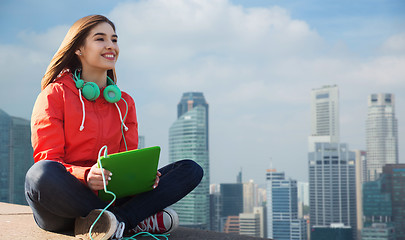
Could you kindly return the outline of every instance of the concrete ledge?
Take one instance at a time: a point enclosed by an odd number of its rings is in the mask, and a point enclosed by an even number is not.
[[[0,239],[11,239],[15,240],[28,239],[67,240],[76,240],[72,233],[68,233],[60,234],[48,232],[41,229],[34,222],[31,209],[27,206],[4,203],[0,203]],[[194,240],[209,239],[216,240],[214,239],[229,240],[257,240],[262,238],[250,237],[223,233],[185,228],[180,228],[170,234],[169,239],[172,240]],[[151,237],[137,237],[137,239],[145,239],[143,240],[152,239]]]

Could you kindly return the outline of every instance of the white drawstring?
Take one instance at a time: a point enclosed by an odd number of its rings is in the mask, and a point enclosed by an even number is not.
[[[119,114],[120,119],[122,124],[123,124],[125,131],[128,131],[128,128],[125,124],[123,120],[122,115],[120,109],[121,108],[119,108],[117,103],[115,103],[116,108],[117,107]]]
[[[82,104],[82,108],[83,114],[82,121],[81,125],[79,129],[81,132],[84,128],[85,114],[85,107],[84,102],[82,98],[81,89],[79,89],[79,98]]]
[[[85,114],[85,106],[84,102],[82,98],[81,89],[79,89],[79,98],[82,104],[82,111],[83,113],[82,118],[82,122],[79,129],[81,132],[84,128]],[[118,111],[121,122],[124,127],[125,131],[128,131],[128,127],[125,124],[123,120],[123,118],[119,107],[117,103],[114,103]]]

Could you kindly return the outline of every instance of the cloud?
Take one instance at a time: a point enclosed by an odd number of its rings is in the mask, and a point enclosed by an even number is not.
[[[381,48],[381,52],[384,54],[391,55],[401,55],[405,54],[405,33],[401,33],[390,37],[384,42]]]
[[[3,103],[0,107],[13,116],[17,116],[29,118],[37,95],[40,90],[40,83],[47,66],[67,31],[67,26],[55,26],[42,33],[23,31],[19,33],[17,44],[8,44],[0,45],[0,50],[2,53],[0,57],[0,71],[2,75],[1,81],[3,86],[8,86],[0,88],[0,95],[6,100],[7,104]]]
[[[289,167],[292,161],[301,169],[306,169],[307,138],[309,131],[309,92],[314,88],[329,84],[337,84],[341,87],[342,131],[342,139],[349,139],[355,147],[365,148],[363,128],[366,111],[367,94],[384,88],[388,91],[403,88],[402,77],[403,56],[378,56],[368,59],[351,52],[344,39],[338,39],[330,46],[323,37],[303,20],[293,19],[287,10],[276,6],[265,8],[246,8],[234,5],[227,1],[158,1],[120,4],[109,14],[117,25],[120,37],[122,69],[129,68],[142,78],[128,88],[141,89],[157,102],[161,99],[173,99],[162,104],[160,108],[175,111],[177,103],[184,91],[203,91],[210,106],[211,165],[213,180],[234,179],[229,176],[221,178],[221,166],[228,166],[235,175],[240,167],[244,167],[247,177],[258,173],[250,172],[249,166],[252,161],[264,168],[268,166],[270,155],[273,160],[273,165],[300,179],[306,179],[306,173]],[[157,126],[166,126],[155,130],[165,132],[161,144],[167,143],[167,120],[171,124],[175,118],[149,122]],[[383,47],[386,51],[400,48],[401,38],[397,36],[387,40]],[[362,117],[354,117],[353,113],[363,113]],[[150,119],[148,112],[143,112],[145,119]]]

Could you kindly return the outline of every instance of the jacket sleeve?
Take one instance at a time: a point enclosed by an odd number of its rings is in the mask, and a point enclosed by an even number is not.
[[[57,85],[51,84],[39,94],[34,106],[31,119],[31,139],[34,152],[34,161],[37,162],[43,160],[51,160],[59,162],[64,165],[69,172],[85,184],[85,176],[90,167],[86,167],[76,166],[66,163],[65,158],[64,109],[64,97],[62,85]]]
[[[138,147],[138,125],[136,112],[134,100],[127,94],[125,94],[124,98],[127,102],[128,106],[128,112],[127,116],[125,120],[125,124],[128,128],[128,132],[124,130],[125,140],[129,151],[130,150],[137,149]],[[126,151],[124,140],[123,138],[120,144],[120,152],[125,151]]]

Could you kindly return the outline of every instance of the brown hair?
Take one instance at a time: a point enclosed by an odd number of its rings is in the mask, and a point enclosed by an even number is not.
[[[91,29],[100,23],[105,22],[109,23],[112,27],[114,31],[116,31],[115,26],[109,19],[104,16],[100,15],[92,15],[81,18],[72,25],[61,44],[59,48],[53,57],[49,65],[41,82],[41,90],[45,89],[47,85],[54,81],[54,80],[63,69],[70,69],[72,72],[76,69],[81,67],[81,63],[79,59],[75,53],[76,50],[82,46]],[[116,82],[116,78],[115,69],[107,70],[107,75]]]

